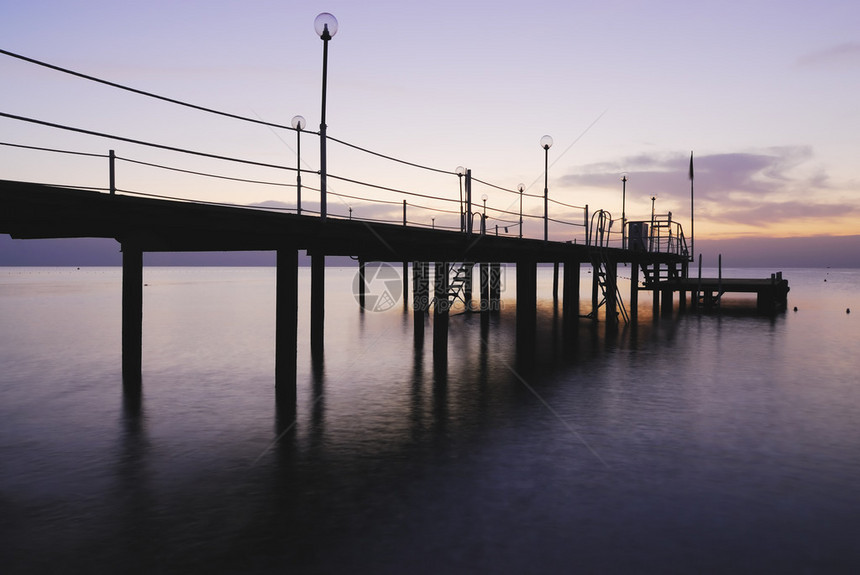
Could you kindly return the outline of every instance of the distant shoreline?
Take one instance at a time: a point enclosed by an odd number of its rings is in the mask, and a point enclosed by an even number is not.
[[[703,254],[703,267],[716,267],[721,254],[723,267],[746,268],[836,268],[851,269],[860,268],[860,235],[845,236],[825,236],[786,238],[740,238],[720,240],[698,239],[695,243],[695,262],[697,266],[698,254]],[[95,267],[120,266],[122,262],[120,247],[116,240],[97,238],[52,239],[38,239],[16,240],[3,233],[0,237],[0,267]],[[227,267],[273,267],[276,262],[275,253],[270,251],[253,252],[147,252],[144,256],[144,266]],[[355,260],[344,256],[327,256],[327,267],[340,267],[355,265]],[[298,262],[302,266],[310,265],[310,259],[301,251]]]

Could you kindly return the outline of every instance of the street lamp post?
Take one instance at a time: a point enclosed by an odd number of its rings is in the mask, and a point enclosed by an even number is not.
[[[523,229],[523,223],[522,208],[523,194],[525,187],[523,183],[519,183],[517,187],[519,194],[519,238],[522,239]]]
[[[544,240],[548,241],[548,151],[553,143],[552,137],[548,135],[545,135],[541,138],[540,143],[541,147],[545,150],[545,176],[544,199],[544,206],[545,210],[544,219]]]
[[[625,210],[626,204],[626,187],[627,177],[625,173],[622,176],[622,249],[627,249],[627,241],[626,214]]]
[[[463,207],[463,187],[462,178],[466,173],[466,169],[462,166],[458,166],[456,169],[456,174],[458,175],[460,196],[459,198],[460,224],[460,230],[461,232],[465,231],[465,215]]]
[[[304,117],[300,115],[297,115],[292,118],[291,123],[292,127],[296,130],[297,136],[297,175],[296,179],[297,183],[297,215],[301,215],[301,192],[302,188],[301,183],[301,131],[306,125],[306,121]]]
[[[327,174],[326,161],[326,105],[327,83],[327,65],[328,43],[336,33],[338,29],[337,19],[331,13],[323,12],[318,15],[314,22],[315,31],[323,41],[322,89],[320,131],[320,212],[321,220],[325,221],[327,213],[326,202],[326,178]]]

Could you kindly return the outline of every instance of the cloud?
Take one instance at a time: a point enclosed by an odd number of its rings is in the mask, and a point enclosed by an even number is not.
[[[797,64],[802,67],[816,67],[841,65],[860,66],[860,43],[855,42],[838,44],[825,49],[807,54],[798,59]]]
[[[815,162],[813,150],[807,146],[782,146],[747,152],[703,155],[694,157],[696,216],[713,222],[740,224],[763,227],[794,220],[827,219],[860,213],[856,202],[846,202],[837,197],[827,174]],[[560,180],[564,186],[602,188],[615,185],[621,173],[627,173],[629,191],[633,185],[638,195],[657,196],[668,209],[681,209],[688,205],[690,191],[688,173],[690,157],[686,154],[647,154],[623,158],[617,162],[586,165],[573,174],[564,175]]]

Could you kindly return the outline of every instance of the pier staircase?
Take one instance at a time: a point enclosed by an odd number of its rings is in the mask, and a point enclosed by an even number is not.
[[[590,236],[594,239],[595,248],[591,253],[591,261],[595,275],[596,289],[599,289],[602,298],[586,317],[595,319],[600,308],[608,304],[610,299],[614,300],[616,307],[615,313],[606,313],[607,321],[619,322],[619,316],[623,319],[625,324],[629,324],[629,315],[623,302],[623,298],[617,284],[617,274],[610,274],[608,252],[610,233],[613,222],[610,213],[604,210],[598,210],[592,217]]]
[[[592,255],[592,264],[596,274],[595,280],[602,296],[598,304],[586,317],[594,319],[600,308],[606,305],[608,301],[608,296],[614,297],[616,304],[616,312],[614,315],[606,313],[607,321],[612,321],[619,322],[619,317],[624,320],[625,325],[629,323],[629,315],[624,304],[622,295],[618,287],[616,277],[608,272],[609,263],[606,251],[602,249],[595,251]]]
[[[470,280],[469,273],[473,268],[475,264],[474,262],[464,262],[459,264],[454,264],[450,267],[453,272],[453,276],[449,276],[447,296],[448,300],[448,309],[451,309],[458,300],[462,302],[468,311],[470,304],[466,297],[466,287]]]

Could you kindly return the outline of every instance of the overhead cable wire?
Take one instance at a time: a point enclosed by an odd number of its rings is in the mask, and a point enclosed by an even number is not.
[[[291,126],[270,122],[261,119],[248,117],[198,105],[124,85],[87,74],[45,62],[6,50],[0,49],[0,53],[24,61],[73,76],[144,96],[193,109],[221,116],[271,127],[295,131],[297,130]],[[386,159],[426,170],[457,176],[456,172],[431,167],[399,159],[364,148],[327,135],[327,139],[358,150],[367,153]],[[300,130],[304,132],[319,135],[319,132]]]
[[[473,176],[472,179],[473,182],[478,182],[485,185],[505,192],[517,194],[519,195],[521,193],[519,191],[501,187],[491,183],[478,179]],[[522,192],[523,197],[543,198],[543,195],[537,194],[531,194]]]
[[[0,142],[0,145],[34,150],[82,156],[105,158],[110,157],[106,154],[100,154],[58,149],[43,147],[18,144],[6,142]]]
[[[578,206],[569,204],[555,200],[552,198],[548,198],[549,202],[564,206],[570,208],[574,209],[583,210],[585,209],[585,206]]]
[[[459,202],[459,200],[427,195],[416,192],[411,192],[394,188],[373,184],[340,176],[338,176],[328,173],[327,177],[338,180],[374,188],[377,189],[419,197],[441,201],[454,202]]]
[[[226,161],[284,170],[297,171],[297,168],[254,161],[234,158],[214,154],[196,151],[119,136],[104,133],[35,119],[2,112],[0,112],[0,116],[59,129],[140,145],[160,149]]]
[[[183,169],[121,157],[117,156],[116,159],[126,162],[156,168],[172,171],[213,178],[240,182],[285,187],[295,187],[298,185],[291,183],[275,182],[256,180],[234,177]]]
[[[548,221],[565,225],[574,226],[585,226],[585,224],[581,223],[570,222],[551,218],[547,218]]]
[[[426,170],[449,175],[459,175],[455,172],[431,167],[403,160],[367,149],[327,135],[326,140],[333,141],[360,151],[386,159],[414,167]]]
[[[193,104],[120,84],[38,60],[5,50],[0,49],[0,53],[14,58],[67,74],[130,92],[186,107],[226,117],[268,126],[295,131],[293,127],[274,123],[221,111],[206,107]]]

